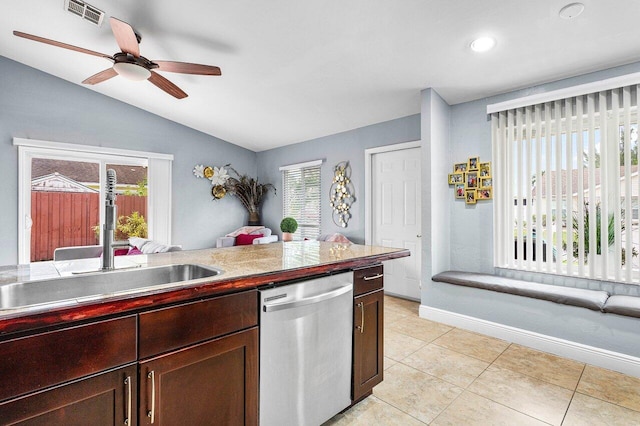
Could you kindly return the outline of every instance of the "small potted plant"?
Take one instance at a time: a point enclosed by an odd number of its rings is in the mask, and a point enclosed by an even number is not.
[[[290,217],[285,217],[280,224],[280,228],[283,233],[282,240],[286,242],[287,241],[293,241],[293,234],[297,230],[298,226],[297,222],[294,218]]]

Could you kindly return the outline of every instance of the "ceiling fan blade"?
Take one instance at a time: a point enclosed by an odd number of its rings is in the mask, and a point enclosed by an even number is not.
[[[105,58],[113,61],[113,57],[109,55],[83,48],[64,43],[30,34],[25,33],[18,31],[13,31],[13,34],[16,36],[35,41],[59,47],[91,55]]]
[[[162,71],[178,73],[202,75],[214,75],[218,76],[221,75],[221,71],[219,67],[213,66],[189,63],[170,61],[158,61],[154,60],[153,62],[159,66],[158,70]]]
[[[178,99],[182,99],[189,96],[177,86],[165,78],[151,70],[151,75],[147,80],[169,94],[177,98]]]
[[[83,84],[88,84],[92,85],[100,83],[109,79],[119,74],[112,68],[108,68],[82,81]]]
[[[110,17],[110,24],[117,43],[122,52],[131,54],[136,57],[140,57],[139,44],[136,35],[132,27],[128,24],[113,17]]]

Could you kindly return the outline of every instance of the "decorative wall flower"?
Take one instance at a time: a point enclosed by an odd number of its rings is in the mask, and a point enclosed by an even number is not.
[[[227,185],[229,177],[226,167],[230,166],[228,164],[224,166],[216,167],[201,165],[195,165],[193,169],[193,174],[198,178],[205,178],[211,181],[212,187],[210,191],[215,200],[221,199],[226,195],[228,190]]]
[[[196,165],[193,170],[193,174],[198,178],[203,178],[204,176],[204,172],[205,166],[203,165]]]
[[[227,182],[229,178],[229,176],[225,168],[223,166],[221,167],[213,167],[214,171],[213,175],[210,179],[212,183],[213,186],[224,186]]]
[[[214,185],[211,191],[212,196],[216,199],[220,199],[224,197],[225,196],[227,191],[223,185]]]
[[[241,175],[228,164],[223,165],[225,166],[215,167],[200,165],[195,165],[193,169],[193,174],[198,178],[204,177],[211,181],[212,186],[210,192],[214,200],[223,199],[225,195],[230,194],[237,197],[249,213],[249,224],[251,225],[252,221],[259,222],[259,209],[263,198],[269,190],[273,189],[275,193],[275,187],[271,184],[264,184],[258,183],[258,180],[245,175]],[[229,176],[230,171],[235,177]]]

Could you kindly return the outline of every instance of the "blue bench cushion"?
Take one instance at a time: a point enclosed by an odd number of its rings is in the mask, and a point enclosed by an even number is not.
[[[458,271],[446,271],[433,276],[431,280],[435,281],[483,289],[551,301],[557,303],[582,307],[594,310],[602,310],[609,296],[608,292],[597,290],[591,290],[543,284],[492,275]],[[638,314],[634,316],[640,316],[640,303],[636,307]]]
[[[636,317],[640,318],[640,298],[632,296],[620,295],[612,295],[605,304],[603,311],[607,313],[612,313],[620,315]]]

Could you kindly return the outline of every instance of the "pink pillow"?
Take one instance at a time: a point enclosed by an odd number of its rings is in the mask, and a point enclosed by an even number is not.
[[[130,255],[139,255],[144,253],[137,248],[138,247],[134,247],[136,246],[130,248],[127,254]]]
[[[118,256],[127,255],[129,251],[129,249],[125,248],[121,248],[123,249],[115,249],[114,252],[114,256]]]
[[[254,240],[257,238],[259,238],[263,237],[263,234],[239,234],[236,238],[236,245],[252,245]]]

